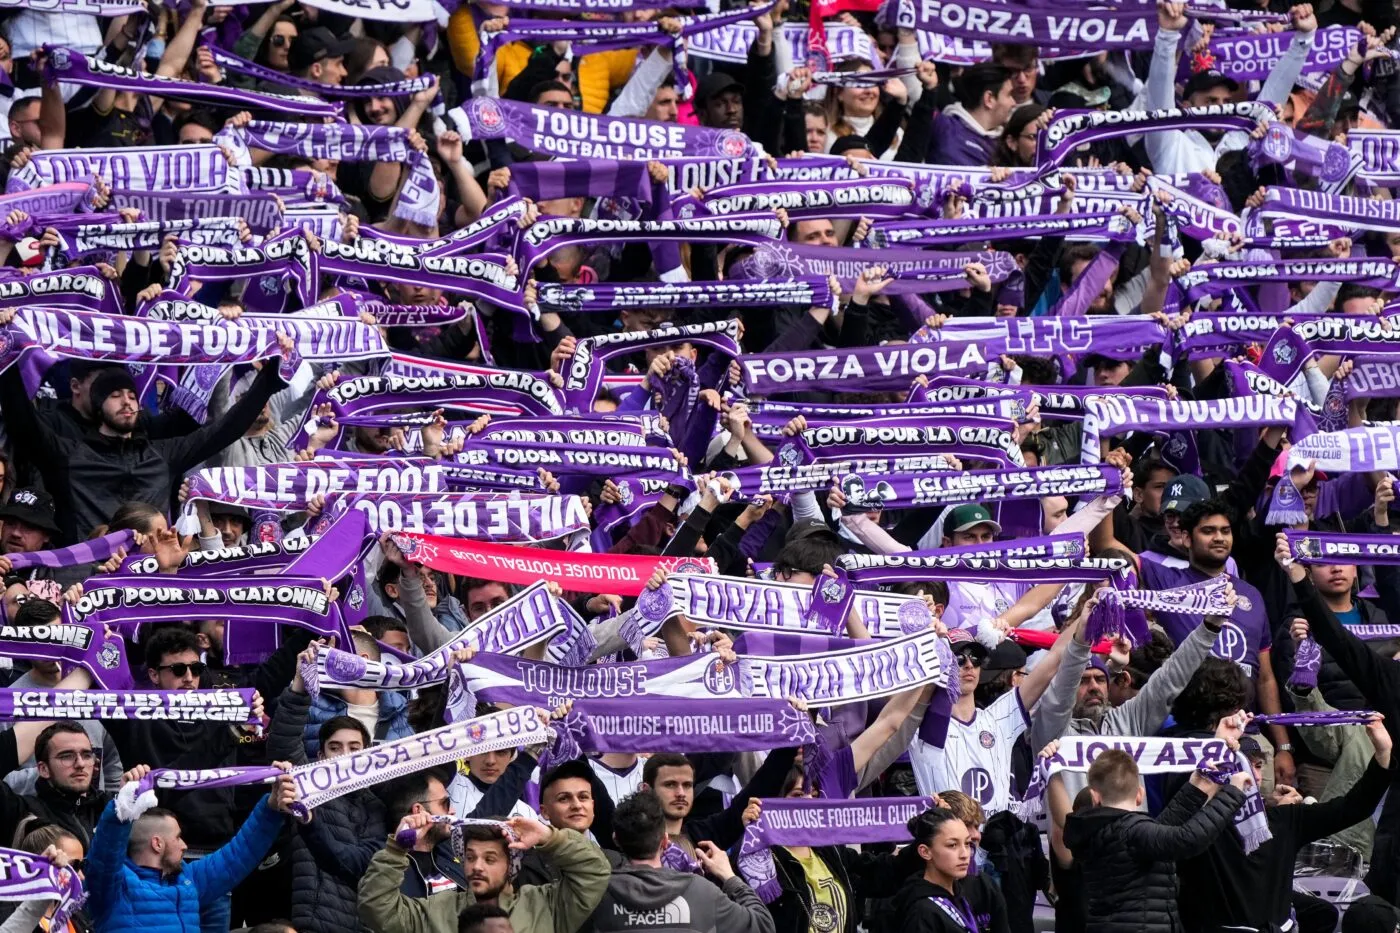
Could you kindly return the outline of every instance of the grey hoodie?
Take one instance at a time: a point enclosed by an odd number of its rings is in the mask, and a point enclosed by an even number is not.
[[[731,877],[719,888],[701,876],[644,866],[629,865],[614,869],[607,890],[592,917],[593,933],[616,933],[620,931],[647,930],[659,933],[775,933],[774,921],[766,907],[750,887],[738,877]]]

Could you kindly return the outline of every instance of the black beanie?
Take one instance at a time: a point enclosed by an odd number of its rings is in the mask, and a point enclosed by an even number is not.
[[[90,404],[95,417],[99,413],[105,400],[114,392],[124,389],[129,389],[135,394],[136,386],[129,372],[125,366],[115,366],[104,370],[94,378],[89,391]]]

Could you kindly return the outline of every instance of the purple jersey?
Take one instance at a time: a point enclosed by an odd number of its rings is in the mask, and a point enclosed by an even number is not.
[[[1259,652],[1271,649],[1271,631],[1262,596],[1256,588],[1232,575],[1230,579],[1237,594],[1248,601],[1250,608],[1237,607],[1220,632],[1212,649],[1212,655],[1238,663],[1252,679],[1259,671]],[[1175,566],[1175,562],[1157,562],[1144,560],[1141,565],[1142,579],[1147,589],[1162,590],[1207,580],[1207,575],[1189,566]],[[1197,617],[1157,611],[1156,619],[1174,643],[1179,645],[1200,623]]]

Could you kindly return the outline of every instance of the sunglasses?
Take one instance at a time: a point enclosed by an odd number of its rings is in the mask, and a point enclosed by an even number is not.
[[[184,661],[170,664],[157,666],[156,670],[169,670],[177,677],[184,677],[187,673],[191,673],[197,677],[201,676],[206,670],[206,664],[202,662],[185,663]]]
[[[269,41],[272,46],[279,48],[288,45],[291,40],[288,36],[281,34],[275,34],[270,37]]]
[[[960,668],[966,664],[979,669],[983,666],[985,658],[971,651],[956,653],[955,658]]]

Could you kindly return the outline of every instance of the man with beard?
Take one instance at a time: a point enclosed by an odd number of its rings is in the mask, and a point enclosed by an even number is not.
[[[452,858],[450,823],[433,821],[433,817],[454,814],[441,780],[422,773],[399,779],[386,797],[387,813],[400,819],[384,848],[373,857],[359,887],[359,916],[362,924],[379,933],[428,933],[456,929],[459,914],[474,903],[496,904],[508,913],[515,933],[561,933],[578,929],[600,900],[607,886],[610,866],[599,849],[573,830],[549,827],[529,818],[512,817],[506,823],[517,838],[509,843],[495,827],[474,825],[463,828],[464,851],[460,861]],[[561,879],[555,883],[517,887],[512,884],[515,854],[537,848],[560,868]]]
[[[1255,706],[1257,711],[1273,715],[1281,712],[1279,690],[1271,661],[1272,633],[1261,591],[1226,570],[1234,544],[1231,507],[1221,499],[1211,499],[1191,505],[1178,518],[1178,528],[1187,541],[1188,567],[1180,568],[1145,560],[1141,567],[1143,587],[1158,591],[1228,576],[1239,599],[1229,620],[1224,622],[1212,648],[1212,655],[1235,662],[1255,685]],[[1285,727],[1269,724],[1263,731],[1275,748],[1273,776],[1279,783],[1294,785],[1296,776],[1291,747]],[[1193,617],[1160,611],[1156,620],[1178,646],[1182,646],[1195,627]]]
[[[54,500],[63,541],[84,539],[97,525],[105,523],[121,503],[136,500],[164,508],[172,502],[172,492],[183,475],[242,437],[274,393],[284,385],[276,364],[265,365],[245,395],[222,417],[214,418],[185,437],[154,440],[139,428],[140,404],[133,379],[124,367],[105,369],[93,379],[88,400],[102,423],[79,438],[51,430],[38,416],[16,366],[0,374],[0,406],[10,438],[23,438]],[[289,337],[278,337],[284,355],[295,349]],[[0,311],[0,327],[9,323],[14,311]]]
[[[1197,173],[1215,169],[1217,159],[1226,152],[1242,149],[1248,144],[1248,135],[1242,131],[1226,133],[1190,130],[1145,133],[1143,140],[1154,171],[1160,174]],[[1169,2],[1158,6],[1159,25],[1146,88],[1145,110],[1176,108],[1175,86],[1178,47],[1188,22],[1185,3]],[[1310,4],[1300,4],[1290,9],[1294,33],[1289,48],[1274,66],[1256,100],[1277,106],[1290,94],[1311,49],[1318,23]],[[1182,106],[1198,107],[1230,103],[1239,85],[1219,71],[1211,69],[1196,72],[1186,84]]]
[[[200,908],[223,898],[259,865],[285,825],[285,816],[298,794],[290,775],[282,774],[269,795],[264,796],[237,834],[222,848],[197,862],[185,864],[186,846],[176,814],[156,806],[155,793],[123,795],[106,805],[88,851],[85,885],[88,894],[87,909],[95,928],[106,933],[133,933],[151,929],[152,923],[164,923],[166,929],[200,929]],[[141,764],[128,774],[128,781],[138,781],[152,769]],[[291,768],[286,762],[277,763],[285,771]]]

